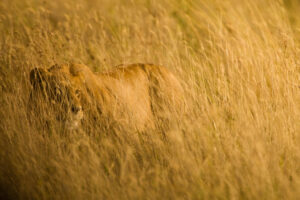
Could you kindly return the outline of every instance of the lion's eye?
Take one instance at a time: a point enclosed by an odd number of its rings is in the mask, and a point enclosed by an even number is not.
[[[61,95],[61,91],[58,87],[55,87],[54,91],[55,89],[55,94],[59,96]]]
[[[81,92],[78,88],[76,91],[75,89],[75,94],[77,98],[79,98],[81,94]]]

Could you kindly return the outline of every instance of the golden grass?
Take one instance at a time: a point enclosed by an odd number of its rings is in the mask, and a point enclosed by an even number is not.
[[[0,5],[0,191],[0,199],[300,199],[300,74],[299,27],[300,23],[298,1],[260,0],[247,1],[233,0],[228,1],[216,0],[195,1],[189,0],[135,0],[130,1],[114,0],[41,1],[31,0],[1,0]],[[181,77],[191,109],[189,118],[179,124],[178,128],[167,133],[164,139],[157,132],[138,133],[127,131],[119,132],[101,131],[91,123],[88,128],[65,134],[58,128],[44,129],[29,123],[26,112],[30,89],[29,72],[34,66],[48,67],[54,63],[80,62],[89,66],[95,71],[102,71],[121,63],[152,63],[164,65]],[[36,116],[37,123],[41,117]]]

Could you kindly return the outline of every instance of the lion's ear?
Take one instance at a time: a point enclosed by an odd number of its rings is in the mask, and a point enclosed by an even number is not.
[[[47,73],[45,70],[46,69],[40,68],[35,68],[31,70],[30,75],[30,81],[32,85],[32,86],[37,87],[35,86],[41,85],[42,82],[46,79]]]
[[[83,71],[83,66],[81,64],[77,64],[71,63],[70,66],[69,70],[72,75],[74,76],[78,76],[80,73],[81,72]]]

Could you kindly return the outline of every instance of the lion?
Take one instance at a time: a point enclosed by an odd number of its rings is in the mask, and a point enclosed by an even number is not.
[[[90,68],[82,64],[72,64],[58,65],[56,64],[48,69],[40,68],[35,68],[30,71],[30,80],[32,87],[30,98],[31,107],[35,110],[42,101],[45,106],[51,105],[53,110],[58,110],[56,119],[62,121],[66,127],[73,130],[78,128],[83,121],[90,123],[98,123],[104,127],[120,126],[130,128],[139,131],[143,131],[149,129],[154,129],[158,126],[165,126],[171,117],[183,115],[184,109],[184,94],[183,89],[179,80],[171,71],[164,67],[150,64],[133,64],[116,66],[113,70],[101,73],[93,73]]]

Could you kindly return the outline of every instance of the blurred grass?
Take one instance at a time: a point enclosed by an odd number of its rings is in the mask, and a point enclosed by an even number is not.
[[[300,198],[300,120],[299,15],[299,1],[294,0],[212,1],[172,0],[87,0],[44,1],[30,0],[1,0],[0,5],[0,194],[1,199],[296,199]],[[179,124],[179,128],[166,134],[166,140],[162,140],[159,134],[151,131],[142,134],[131,132],[102,132],[92,122],[87,130],[83,129],[67,135],[60,132],[58,128],[50,132],[31,125],[25,115],[30,90],[29,71],[34,67],[48,67],[54,63],[75,62],[85,63],[95,71],[103,71],[121,63],[152,63],[164,65],[176,73],[182,79],[191,109],[188,119]]]

